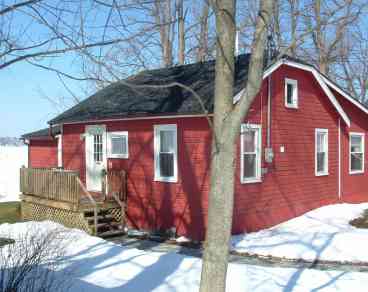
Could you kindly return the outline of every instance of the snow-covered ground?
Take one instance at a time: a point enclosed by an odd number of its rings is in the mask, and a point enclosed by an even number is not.
[[[104,291],[182,291],[186,292],[193,291],[198,291],[202,261],[200,259],[172,252],[167,253],[151,252],[120,246],[89,235],[81,231],[69,230],[70,235],[64,237],[68,241],[65,245],[66,251],[65,266],[56,272],[69,277],[68,282],[71,286],[71,292],[87,291],[91,292]],[[230,264],[227,279],[227,291],[250,291],[254,292],[267,291],[277,292],[298,291],[366,291],[368,284],[368,273],[364,273],[337,271],[323,271],[303,269],[279,268],[272,268],[239,264]],[[0,225],[0,236],[11,236],[15,238],[26,232],[32,232],[40,234],[62,226],[49,222],[38,223],[28,222],[29,223],[6,224]]]
[[[359,229],[354,227],[349,224],[350,220],[358,217],[366,209],[368,209],[368,203],[362,204],[339,204],[322,207],[309,212],[301,216],[280,224],[271,228],[252,233],[237,236],[233,236],[233,249],[240,252],[244,252],[266,256],[272,256],[296,259],[314,260],[314,259],[335,261],[362,262],[368,263],[368,251],[367,247],[368,237],[368,229]]]
[[[28,160],[28,151],[26,146],[0,146],[0,202],[11,201],[15,201],[19,200],[19,170],[22,165],[27,166]]]

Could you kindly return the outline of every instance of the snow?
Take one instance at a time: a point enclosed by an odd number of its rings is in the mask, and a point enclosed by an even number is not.
[[[19,170],[23,165],[27,167],[28,159],[28,153],[27,146],[0,146],[0,202],[13,201],[19,201]]]
[[[288,259],[321,260],[348,262],[368,262],[367,241],[368,243],[368,229],[360,229],[350,226],[349,221],[360,216],[365,209],[368,209],[368,203],[361,204],[338,204],[326,206],[313,210],[301,216],[280,224],[271,228],[262,230],[258,232],[235,236],[232,239],[233,249],[239,252],[245,252],[265,256],[283,257]]]
[[[160,252],[144,251],[134,248],[124,247],[111,243],[99,238],[90,236],[82,231],[67,229],[63,229],[70,233],[64,239],[69,242],[65,244],[66,252],[62,270],[55,270],[55,274],[64,272],[69,277],[68,281],[71,285],[70,292],[85,291],[95,292],[100,291],[179,291],[198,291],[202,263],[201,259],[173,252]],[[256,292],[271,291],[275,292],[282,291],[365,291],[368,284],[368,273],[364,273],[337,271],[325,271],[302,269],[264,267],[230,263],[227,278],[227,291],[252,291]],[[26,223],[6,224],[0,225],[0,236],[11,236],[18,239],[26,232],[32,232],[40,234],[50,231],[64,228],[56,223],[46,222],[39,223],[31,222]]]

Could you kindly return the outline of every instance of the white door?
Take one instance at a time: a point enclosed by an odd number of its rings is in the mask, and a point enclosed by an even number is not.
[[[106,169],[106,127],[103,125],[94,125],[92,126],[86,126],[86,134],[85,138],[86,152],[86,185],[88,190],[93,191],[102,191],[102,173],[103,169]]]

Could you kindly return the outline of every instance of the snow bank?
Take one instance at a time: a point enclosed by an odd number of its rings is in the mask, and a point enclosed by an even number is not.
[[[366,209],[368,209],[368,203],[362,204],[343,204],[331,205],[316,209],[296,218],[268,229],[257,232],[232,237],[233,249],[239,252],[245,252],[258,255],[282,257],[290,259],[319,260],[358,262],[368,262],[367,241],[368,243],[368,230],[355,228],[349,224],[349,221],[357,217]]]
[[[0,202],[13,201],[19,200],[19,170],[23,165],[27,166],[28,160],[28,153],[27,146],[22,146],[18,147],[14,146],[0,146]]]
[[[138,291],[142,292],[155,291],[176,291],[181,292],[198,291],[201,271],[201,259],[183,255],[175,252],[164,253],[144,251],[133,248],[123,247],[86,234],[82,231],[70,230],[71,236],[65,236],[70,243],[67,248],[67,254],[65,260],[65,270],[55,272],[55,273],[68,271],[69,280],[72,285],[70,292],[85,291],[93,292],[102,291]],[[239,264],[230,264],[227,277],[227,291],[277,292],[300,291],[365,291],[368,284],[368,273],[355,273],[339,271],[327,271],[281,268],[272,268]],[[59,224],[48,222],[38,223],[28,222],[27,223],[7,224],[0,225],[0,236],[13,234],[13,237],[18,237],[25,232],[42,232],[62,228]]]

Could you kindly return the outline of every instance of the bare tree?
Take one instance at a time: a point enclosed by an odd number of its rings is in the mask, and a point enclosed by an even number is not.
[[[310,59],[312,59],[317,64],[320,71],[325,74],[329,74],[331,65],[344,56],[340,56],[341,52],[342,52],[339,47],[345,36],[349,28],[357,23],[361,15],[363,10],[367,5],[366,1],[352,0],[338,0],[326,3],[326,1],[318,0],[313,0],[305,10],[304,16],[308,30],[313,31],[312,38],[312,42],[313,46],[311,50],[305,48],[304,52],[308,53]]]
[[[200,291],[205,292],[225,291],[226,276],[233,214],[235,163],[235,146],[240,134],[240,126],[261,86],[264,62],[264,55],[267,31],[273,10],[273,0],[260,0],[259,15],[257,19],[252,48],[252,52],[248,74],[248,81],[245,86],[245,90],[238,103],[234,104],[233,97],[234,69],[234,46],[236,22],[234,0],[212,1],[212,6],[216,16],[217,49],[216,60],[215,95],[211,165],[211,177],[208,212],[208,223],[203,260]]]
[[[276,42],[276,46],[278,49],[280,51],[286,48],[288,54],[294,57],[297,55],[298,40],[300,40],[299,38],[297,29],[299,20],[299,0],[285,0],[283,1],[276,1],[274,8],[273,31],[275,35]]]
[[[182,65],[183,64],[185,63],[185,22],[184,5],[184,1],[182,0],[177,0],[176,5],[177,12],[178,26],[178,63]]]
[[[291,30],[291,39],[290,44],[291,42],[290,50],[290,54],[294,57],[296,56],[297,42],[298,37],[297,36],[298,15],[299,4],[299,0],[288,0],[288,3],[290,7],[290,20],[291,26],[290,24]]]
[[[341,57],[337,61],[337,62],[332,69],[335,75],[333,75],[337,82],[359,101],[366,104],[368,100],[368,82],[367,78],[368,74],[368,42],[366,32],[359,29],[351,30],[349,34],[344,39],[339,48]]]
[[[0,243],[0,291],[5,292],[12,292],[16,291],[23,292],[29,292],[68,291],[71,284],[69,280],[71,271],[62,270],[62,264],[65,253],[65,242],[63,237],[68,235],[65,231],[55,229],[48,232],[34,232],[31,230],[26,233],[19,236],[14,240],[10,240],[3,245]]]
[[[208,20],[209,22],[209,3],[206,1],[204,1],[201,14],[200,17],[200,32],[198,42],[198,46],[197,61],[201,61],[201,62],[205,61],[208,53],[208,49],[209,33],[208,31],[209,27]]]
[[[87,36],[81,31],[81,27],[75,23],[70,24],[67,20],[75,17],[79,10],[81,2],[76,0],[64,1],[61,0],[57,1],[33,0],[29,1],[18,2],[14,4],[9,4],[3,1],[0,5],[0,22],[2,25],[0,28],[0,69],[3,69],[13,64],[26,60],[32,60],[35,62],[60,55],[64,55],[70,52],[79,51],[109,46],[126,40],[120,37],[105,39],[98,39]],[[16,17],[24,19],[24,23],[20,24],[15,21]],[[40,31],[35,37],[33,31]],[[70,4],[74,9],[69,9]]]

